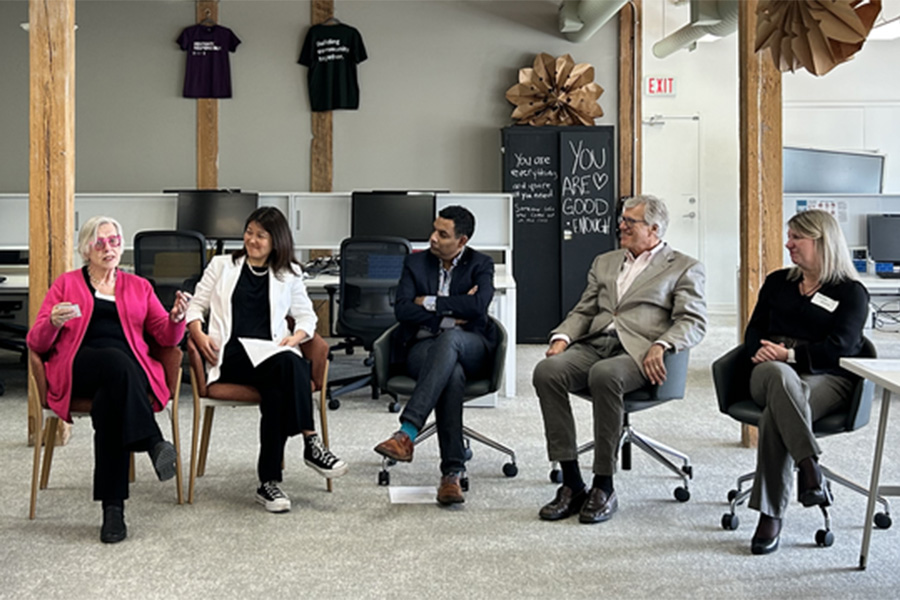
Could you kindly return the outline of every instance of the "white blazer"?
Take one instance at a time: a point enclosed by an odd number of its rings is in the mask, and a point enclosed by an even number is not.
[[[230,339],[232,330],[232,318],[231,299],[245,261],[244,256],[234,263],[230,254],[213,257],[196,287],[186,315],[186,322],[209,319],[208,335],[220,350],[217,364],[209,366],[208,381],[216,381],[219,377],[225,346]],[[282,281],[269,269],[269,305],[271,329],[271,340],[276,344],[289,335],[301,329],[312,336],[316,328],[317,318],[301,276],[293,272],[282,274]],[[294,332],[288,331],[286,318],[289,314],[295,321]]]

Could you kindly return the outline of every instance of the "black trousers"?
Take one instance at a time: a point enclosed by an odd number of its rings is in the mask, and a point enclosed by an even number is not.
[[[151,391],[148,378],[139,364],[131,354],[116,348],[99,348],[81,347],[73,360],[73,397],[93,397],[91,416],[94,429],[94,501],[121,501],[128,498],[130,455],[131,451],[147,451],[162,438],[148,395]]]
[[[315,430],[311,392],[311,366],[309,361],[291,352],[280,352],[267,359],[254,368],[241,344],[236,342],[226,346],[219,382],[249,385],[257,389],[261,395],[260,414],[260,449],[257,468],[260,482],[281,481],[285,445],[288,438],[301,432]]]

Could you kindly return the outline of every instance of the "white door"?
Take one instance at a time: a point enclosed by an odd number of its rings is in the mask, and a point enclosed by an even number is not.
[[[643,121],[643,160],[642,165],[643,179],[642,192],[656,196],[665,201],[670,215],[670,223],[664,238],[673,248],[703,261],[700,223],[702,215],[702,203],[699,194],[699,116],[669,116],[655,115]]]

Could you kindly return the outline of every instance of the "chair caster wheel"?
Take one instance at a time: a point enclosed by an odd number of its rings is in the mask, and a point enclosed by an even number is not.
[[[518,468],[516,464],[512,462],[504,464],[502,470],[505,476],[510,477],[515,477],[518,473]]]
[[[390,473],[387,471],[380,471],[378,474],[378,485],[383,486],[390,486]]]
[[[400,406],[399,402],[395,401],[391,401],[388,406],[388,409],[390,413],[396,413],[400,411]]]
[[[340,407],[341,403],[339,399],[335,398],[330,398],[332,399],[329,399],[327,404],[329,409],[333,410],[337,410]]]
[[[558,483],[556,484],[562,483],[562,475],[560,469],[552,469],[549,474],[549,478],[552,483]]]
[[[892,519],[890,515],[884,512],[880,512],[875,514],[874,518],[874,522],[877,528],[882,529],[887,529],[891,527],[892,523]]]
[[[728,491],[727,495],[727,499],[729,502],[733,501],[739,492],[735,489],[733,489]]]
[[[464,458],[466,462],[470,461],[472,459],[473,455],[471,448],[467,447],[464,451]]]
[[[687,502],[690,498],[691,495],[689,490],[686,487],[680,486],[674,489],[674,496],[677,501],[682,502]]]
[[[462,476],[460,479],[460,486],[462,490],[462,491],[467,492],[469,491],[469,478],[466,476]]]
[[[350,346],[345,349],[345,354],[349,356],[354,354],[354,348],[351,346]]]
[[[834,533],[830,530],[818,530],[816,533],[815,540],[818,546],[826,547],[830,547],[834,542]]]
[[[722,516],[721,523],[723,529],[728,530],[735,530],[739,527],[740,521],[737,515],[731,513],[727,513]]]

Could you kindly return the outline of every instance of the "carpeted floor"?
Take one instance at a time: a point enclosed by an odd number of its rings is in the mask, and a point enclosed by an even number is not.
[[[518,398],[500,398],[497,408],[467,409],[468,425],[516,448],[519,476],[509,479],[502,474],[503,456],[477,445],[468,467],[472,486],[464,506],[448,510],[433,504],[391,505],[387,489],[375,484],[381,461],[371,448],[397,428],[397,415],[386,412],[387,398],[373,402],[365,391],[343,398],[342,407],[329,413],[333,450],[351,464],[351,471],[327,494],[323,480],[303,465],[300,441],[289,442],[284,487],[295,505],[291,513],[271,516],[254,502],[258,415],[254,410],[220,410],[216,417],[206,476],[198,480],[195,504],[176,506],[174,484],[156,482],[146,456],[137,457],[137,478],[125,511],[130,537],[116,546],[99,543],[100,508],[91,501],[91,423],[76,421],[71,443],[56,452],[49,489],[39,494],[36,520],[27,516],[33,450],[25,445],[25,374],[9,353],[0,355],[0,376],[8,386],[0,401],[0,460],[4,476],[0,494],[0,598],[224,598],[305,597],[348,598],[520,598],[524,597],[611,598],[876,598],[896,596],[900,581],[900,526],[874,531],[868,571],[857,571],[865,507],[865,498],[838,487],[832,515],[835,545],[818,549],[813,538],[823,522],[819,511],[791,504],[779,552],[769,556],[750,556],[749,542],[757,516],[746,508],[740,509],[741,528],[725,532],[719,524],[735,476],[753,468],[754,452],[739,446],[739,425],[717,412],[708,364],[736,343],[737,333],[733,319],[717,317],[706,340],[692,353],[688,398],[636,415],[632,422],[640,430],[690,454],[694,468],[690,501],[680,504],[672,496],[679,481],[635,449],[634,468],[616,475],[621,510],[609,523],[587,526],[573,519],[550,524],[537,520],[537,508],[552,498],[556,487],[549,482],[540,415],[529,376],[544,347],[518,346]],[[860,482],[867,482],[880,402],[876,404],[871,424],[859,432],[824,440],[824,463]],[[392,468],[393,486],[435,486],[438,479],[436,443],[432,440],[417,449],[415,462]],[[192,412],[190,388],[185,384],[181,395],[182,455],[188,465]],[[871,332],[882,356],[900,358],[900,333]],[[900,481],[900,456],[885,457],[884,482]],[[587,402],[577,401],[576,410],[585,436],[590,422]],[[333,373],[346,371],[358,356],[339,356]],[[887,448],[896,448],[899,428],[894,418]],[[168,418],[161,416],[162,431],[169,431]]]

